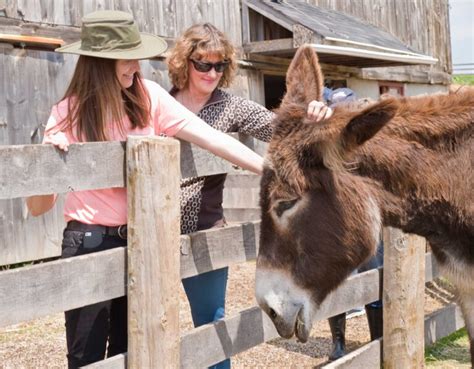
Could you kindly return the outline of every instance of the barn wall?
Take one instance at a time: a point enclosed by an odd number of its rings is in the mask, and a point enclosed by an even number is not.
[[[96,10],[109,9],[122,10],[134,14],[135,18],[140,20],[139,28],[143,31],[169,37],[176,37],[186,28],[195,23],[204,22],[210,22],[226,32],[235,44],[241,45],[240,0],[215,1],[205,0],[88,0],[81,1],[75,0],[49,1],[13,0],[8,0],[5,9],[7,16],[13,18],[21,18],[26,21],[39,22],[58,25],[79,26],[83,15]]]
[[[367,97],[374,99],[379,99],[379,89],[377,81],[372,81],[353,78],[349,78],[347,81],[347,87],[353,90],[358,98],[362,98]]]
[[[408,83],[406,84],[405,85],[405,95],[408,96],[424,95],[428,94],[441,93],[447,93],[448,91],[448,86],[442,85],[430,85],[422,84]]]
[[[346,1],[334,0],[304,0],[308,3],[355,16],[391,33],[407,44],[422,53],[427,54],[439,59],[438,67],[449,73],[452,69],[449,24],[449,17],[448,0],[406,0],[398,1],[376,0]]]

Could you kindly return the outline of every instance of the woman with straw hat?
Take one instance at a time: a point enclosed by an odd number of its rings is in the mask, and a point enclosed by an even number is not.
[[[262,170],[262,158],[236,140],[212,128],[195,115],[181,105],[157,84],[141,77],[138,60],[153,57],[165,51],[167,45],[164,40],[156,36],[140,33],[131,14],[115,11],[98,11],[85,16],[82,23],[80,41],[57,49],[58,52],[78,54],[79,58],[71,81],[63,99],[53,107],[46,129],[44,143],[50,143],[66,151],[70,143],[80,142],[125,140],[128,134],[140,135],[163,134],[192,142],[242,167],[258,173]],[[64,214],[67,223],[62,244],[62,258],[95,252],[126,245],[127,202],[125,188],[108,189],[72,192],[68,193],[65,201]],[[126,297],[122,297],[65,312],[68,359],[68,368],[76,368],[104,359],[106,348],[108,357],[127,351],[127,312]],[[26,202],[32,215],[40,215],[52,208],[56,199],[56,194],[30,197]]]

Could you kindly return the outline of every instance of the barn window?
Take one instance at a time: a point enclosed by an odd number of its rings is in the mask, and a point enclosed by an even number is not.
[[[402,83],[392,82],[379,82],[379,91],[380,95],[386,94],[400,97],[405,95],[404,90],[404,86]]]

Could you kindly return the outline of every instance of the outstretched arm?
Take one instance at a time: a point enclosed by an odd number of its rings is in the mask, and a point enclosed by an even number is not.
[[[216,130],[201,120],[197,119],[190,124],[186,125],[176,133],[175,137],[195,144],[245,169],[247,169],[258,174],[262,174],[263,164],[263,158],[241,143],[226,134]]]

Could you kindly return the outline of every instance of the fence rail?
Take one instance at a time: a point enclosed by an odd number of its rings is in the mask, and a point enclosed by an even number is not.
[[[0,146],[0,162],[9,164],[0,166],[0,199],[7,199],[53,193],[63,193],[74,191],[126,186],[126,174],[125,170],[126,160],[125,150],[126,146],[124,142],[97,142],[70,145],[69,150],[66,154],[50,145],[22,145]],[[194,145],[182,141],[180,148],[180,170],[182,178],[204,176],[230,172],[233,168],[232,164]],[[252,149],[263,150],[261,143],[254,139],[242,134],[230,134]],[[155,137],[155,139],[165,143],[166,138]]]

